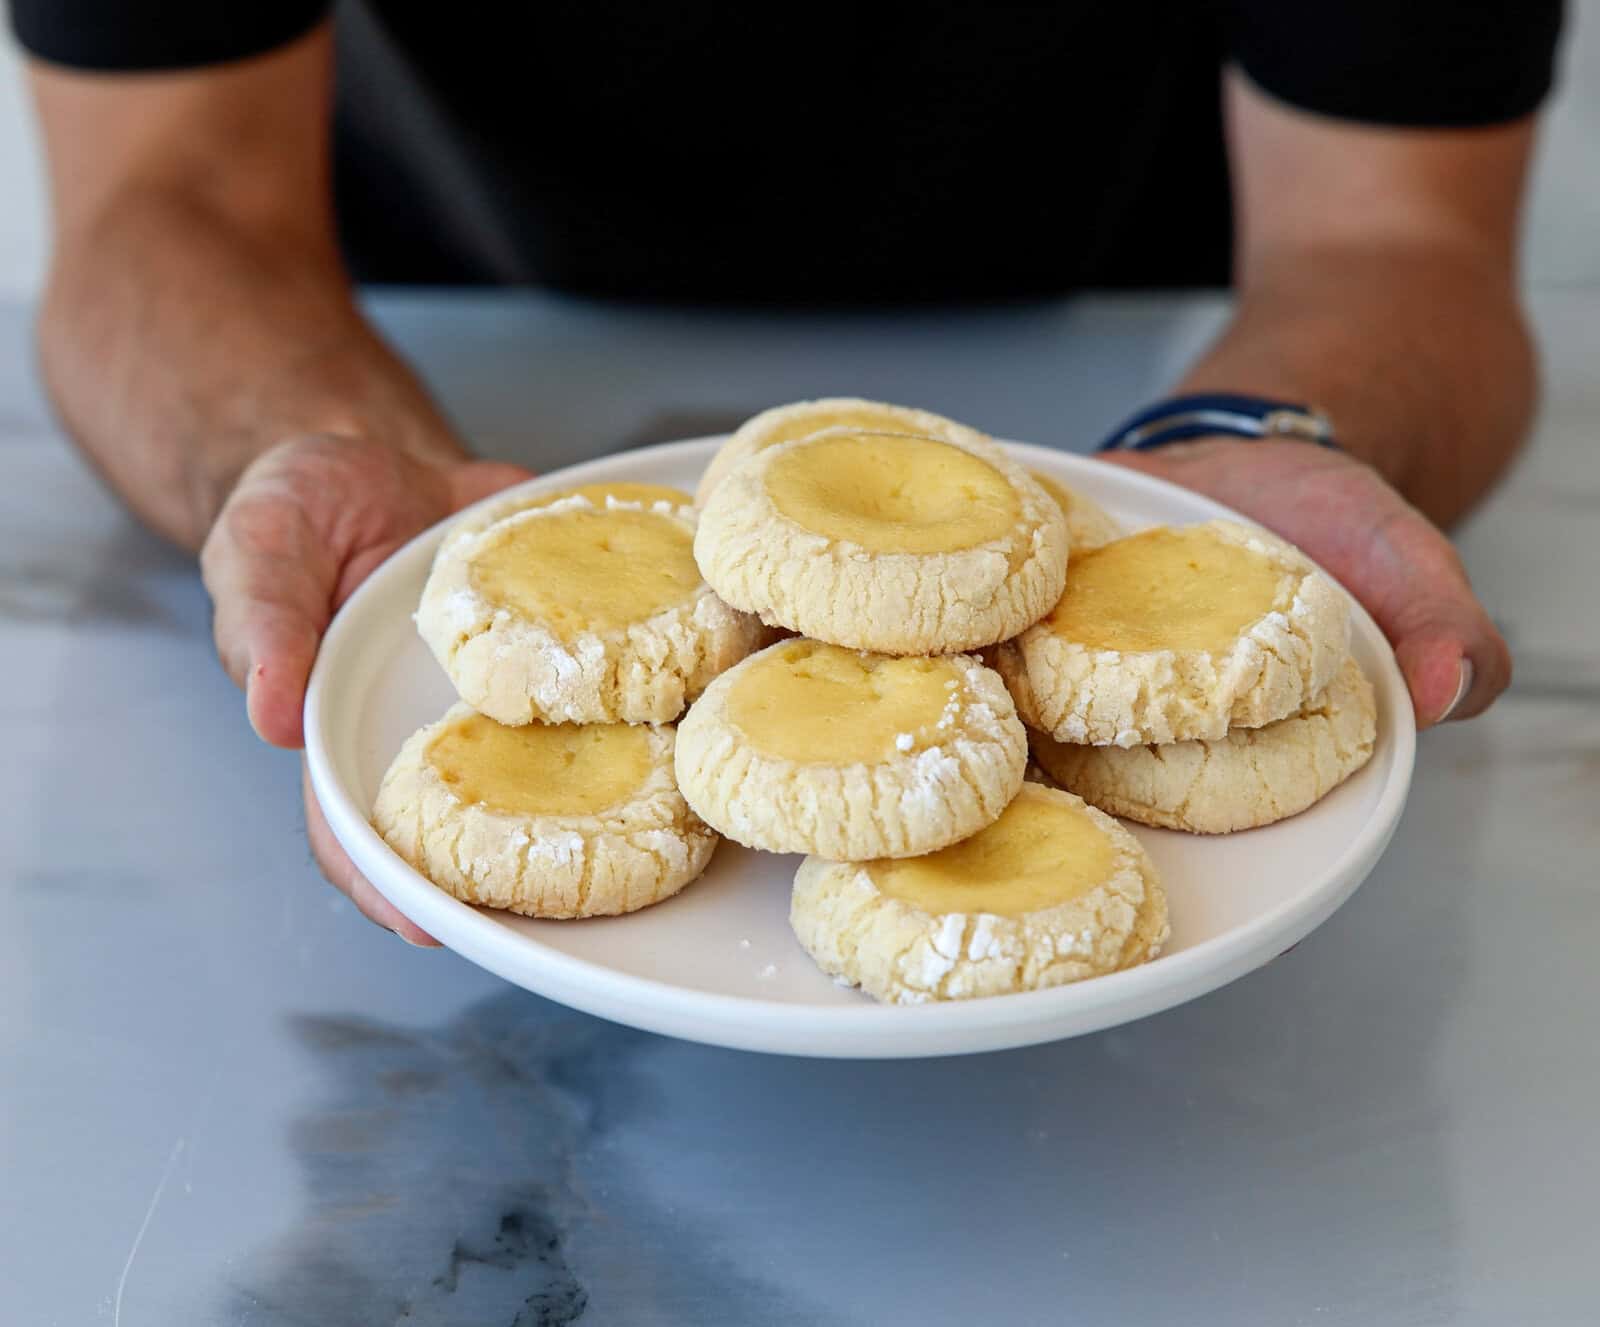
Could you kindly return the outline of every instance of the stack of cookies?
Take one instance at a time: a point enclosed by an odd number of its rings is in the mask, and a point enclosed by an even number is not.
[[[1348,599],[1294,548],[1257,530],[1221,520],[1182,529],[1156,528],[1116,540],[1074,559],[1061,599],[1043,619],[996,651],[996,663],[1031,730],[1035,761],[1058,783],[1106,812],[1151,825],[1210,835],[1263,826],[1305,810],[1367,762],[1375,745],[1375,704],[1372,686],[1351,655]]]
[[[465,901],[542,917],[569,918],[629,912],[669,897],[703,873],[718,838],[685,804],[674,776],[675,720],[712,679],[770,639],[758,620],[721,602],[700,576],[692,552],[696,515],[688,493],[650,485],[616,484],[515,493],[475,511],[451,529],[435,558],[415,621],[462,701],[409,739],[381,782],[373,823],[393,849],[440,887]]]
[[[762,851],[808,854],[795,878],[790,920],[803,946],[826,972],[883,1000],[912,1004],[1051,986],[1131,966],[1157,953],[1168,933],[1165,896],[1143,848],[1120,824],[1068,792],[1025,781],[1027,736],[1001,676],[973,653],[1011,639],[1043,618],[1061,597],[1075,528],[1088,545],[1115,535],[1103,512],[1063,491],[1051,492],[981,433],[937,416],[864,402],[822,401],[770,410],[741,427],[706,472],[694,555],[707,581],[724,601],[794,635],[735,665],[710,685],[682,722],[676,756],[679,787],[696,814],[728,837]]]
[[[781,406],[750,419],[715,456],[693,501],[675,490],[628,484],[511,494],[456,525],[439,548],[416,622],[462,701],[407,742],[380,789],[373,820],[390,845],[442,888],[467,901],[562,919],[633,910],[672,895],[703,871],[720,834],[759,851],[806,854],[795,876],[790,918],[799,941],[826,972],[882,1000],[912,1003],[1047,987],[1129,967],[1156,955],[1169,934],[1165,894],[1146,852],[1114,817],[1214,833],[1293,815],[1361,765],[1373,744],[1373,692],[1349,656],[1349,616],[1343,593],[1287,544],[1229,521],[1124,536],[1095,504],[1021,468],[985,434],[929,412],[846,398]],[[1055,782],[1028,778],[1030,729],[1035,760]]]

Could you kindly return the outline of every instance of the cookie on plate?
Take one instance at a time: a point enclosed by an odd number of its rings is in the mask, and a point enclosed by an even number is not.
[[[790,922],[801,944],[825,972],[862,989],[880,1001],[906,1004],[994,995],[1055,986],[1128,968],[1158,955],[1169,934],[1166,899],[1155,869],[1138,841],[1113,819],[1068,793],[1027,782],[999,819],[976,835],[931,855],[889,861],[837,862],[809,856],[795,876]]]
[[[1122,538],[1074,557],[1061,598],[1043,619],[994,653],[1024,721],[1064,743],[1130,746],[1223,738],[1231,728],[1262,726],[1293,714],[1325,689],[1349,651],[1350,615],[1345,593],[1292,546],[1268,534],[1227,520],[1180,528],[1159,527]]]
[[[1219,739],[1127,748],[1062,744],[1036,732],[1032,736],[1034,759],[1056,783],[1104,811],[1145,824],[1205,834],[1225,833],[1272,824],[1307,809],[1365,765],[1372,755],[1376,734],[1376,708],[1373,687],[1353,658],[1347,659],[1327,689],[1296,715],[1253,729],[1236,729]]]
[[[937,654],[977,648],[1012,636],[1042,616],[1061,594],[1068,556],[1068,530],[1061,508],[1022,468],[988,445],[840,428],[767,448],[735,468],[713,491],[701,516],[693,547],[704,577],[724,600],[770,624],[843,647],[895,654]]]
[[[1021,785],[1026,759],[1026,736],[999,676],[970,657],[902,658],[861,653],[798,638],[774,645],[724,673],[694,705],[679,727],[676,761],[679,786],[691,807],[715,829],[748,846],[774,852],[809,852],[836,859],[895,857],[929,852],[973,833],[997,817]]]
[[[560,722],[671,722],[714,676],[762,644],[768,636],[758,621],[727,606],[704,582],[693,559],[694,511],[688,507],[618,500],[613,494],[600,506],[581,492],[541,506],[522,506],[484,524],[475,513],[442,544],[423,592],[416,620],[420,633],[466,703],[501,723]]]
[[[394,850],[442,889],[463,901],[545,918],[570,918],[631,912],[669,897],[703,873],[718,838],[686,805],[673,777],[674,728],[631,724],[501,726],[461,703],[408,739],[383,779],[373,811],[373,825]]]
[[[702,507],[716,486],[742,461],[768,447],[833,428],[845,427],[872,432],[902,433],[941,439],[950,439],[993,448],[992,440],[977,430],[929,411],[857,398],[842,397],[807,400],[768,409],[746,421],[713,456],[698,485],[696,499]]]
[[[1035,470],[1030,472],[1033,477],[1060,506],[1067,520],[1071,552],[1076,553],[1098,547],[1122,536],[1122,529],[1107,512],[1091,499],[1043,472]]]

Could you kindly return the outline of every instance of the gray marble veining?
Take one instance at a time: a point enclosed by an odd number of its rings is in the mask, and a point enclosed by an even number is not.
[[[1356,899],[1290,954],[1234,985],[1158,1017],[1077,1041],[949,1062],[829,1063],[737,1054],[631,1032],[522,994],[448,954],[415,952],[367,924],[316,878],[303,843],[295,756],[261,748],[208,650],[209,614],[192,567],[123,516],[54,433],[23,361],[24,312],[0,313],[0,699],[9,735],[0,794],[0,1324],[288,1325],[809,1324],[1105,1323],[1574,1325],[1592,1323],[1600,1158],[1591,1127],[1600,1063],[1586,1028],[1600,1000],[1600,690],[1600,451],[1590,443],[1600,410],[1600,291],[1537,298],[1550,390],[1537,444],[1461,537],[1469,568],[1523,661],[1516,688],[1487,719],[1425,737],[1411,805],[1390,851]],[[377,313],[486,450],[544,465],[718,424],[778,398],[847,390],[945,407],[1009,434],[1079,446],[1157,384],[1221,316],[1214,299],[1091,301],[975,315],[761,321],[612,309],[528,296],[377,299]]]

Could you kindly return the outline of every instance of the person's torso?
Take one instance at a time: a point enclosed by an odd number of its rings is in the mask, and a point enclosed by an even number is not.
[[[598,294],[699,301],[818,303],[1013,298],[1094,286],[1221,283],[1227,279],[1229,222],[1219,106],[1220,39],[1209,7],[1176,0],[1118,3],[868,4],[832,9],[582,0],[541,4],[512,25],[501,8],[368,0],[366,13],[341,9],[340,212],[358,270],[369,279],[539,282]]]

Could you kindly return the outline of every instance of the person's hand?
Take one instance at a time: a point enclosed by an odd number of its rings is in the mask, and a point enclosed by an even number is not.
[[[303,746],[302,709],[307,682],[322,634],[335,611],[373,569],[412,536],[464,506],[530,475],[515,465],[450,457],[426,462],[376,442],[345,436],[313,435],[288,440],[263,453],[241,475],[213,525],[200,554],[201,575],[214,603],[214,633],[218,654],[228,674],[245,692],[248,717],[257,734],[276,747]],[[438,943],[402,915],[359,874],[330,831],[306,781],[305,797],[308,837],[321,871],[369,918],[415,944]]]
[[[1140,453],[1114,453],[1102,459],[1175,482],[1225,503],[1290,540],[1340,580],[1370,612],[1392,644],[1410,690],[1419,727],[1474,716],[1488,707],[1510,682],[1511,660],[1507,645],[1476,598],[1454,548],[1440,530],[1396,492],[1372,467],[1348,455],[1302,442],[1204,439]]]

